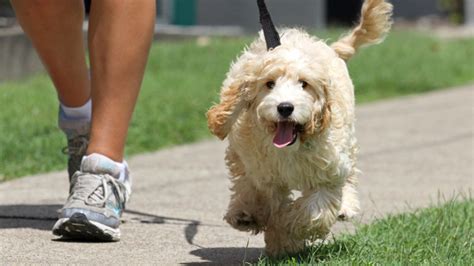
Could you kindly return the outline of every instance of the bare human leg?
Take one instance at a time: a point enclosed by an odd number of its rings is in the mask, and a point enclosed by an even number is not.
[[[118,162],[122,161],[128,128],[142,81],[150,45],[152,41],[155,17],[155,0],[133,0],[126,1],[102,0],[93,2],[90,15],[89,39],[90,57],[92,76],[92,120],[91,139],[87,154],[97,153],[102,154]]]
[[[23,29],[30,38],[51,78],[56,88],[60,101],[64,104],[70,107],[76,107],[84,104],[90,99],[90,84],[86,62],[82,29],[82,25],[84,17],[84,8],[82,0],[70,0],[66,1],[48,0],[11,0],[16,16]]]

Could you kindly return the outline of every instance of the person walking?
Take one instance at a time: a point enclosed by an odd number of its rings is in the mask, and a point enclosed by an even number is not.
[[[120,218],[131,192],[131,178],[128,165],[124,160],[124,150],[128,128],[140,89],[153,36],[156,9],[154,0],[106,0],[94,1],[90,9],[88,29],[88,40],[90,71],[86,61],[86,55],[83,34],[83,22],[85,14],[83,0],[11,0],[19,23],[32,42],[40,57],[57,91],[59,102],[59,126],[67,138],[67,146],[64,151],[68,156],[68,171],[70,182],[69,196],[53,228],[53,234],[67,238],[82,240],[116,241],[120,239]]]

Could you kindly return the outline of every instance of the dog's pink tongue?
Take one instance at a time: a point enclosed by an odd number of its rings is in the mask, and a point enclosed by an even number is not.
[[[283,122],[278,122],[277,127],[276,133],[273,140],[273,144],[278,148],[282,148],[287,146],[288,145],[293,141],[293,137],[294,125],[292,122],[282,121]]]

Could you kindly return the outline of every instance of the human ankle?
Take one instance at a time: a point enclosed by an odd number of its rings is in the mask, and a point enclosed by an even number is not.
[[[81,169],[82,171],[93,172],[98,172],[102,173],[103,172],[109,174],[120,181],[125,181],[128,177],[128,163],[124,160],[118,162],[105,155],[98,153],[92,153],[86,155],[82,158]],[[89,161],[94,161],[93,163],[89,163]]]
[[[75,107],[70,107],[62,103],[60,103],[60,112],[62,112],[64,116],[64,118],[69,119],[86,119],[90,121],[91,119],[92,102],[90,98],[86,103],[81,106]]]

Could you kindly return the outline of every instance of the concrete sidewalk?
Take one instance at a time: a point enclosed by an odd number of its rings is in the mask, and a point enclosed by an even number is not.
[[[91,264],[155,264],[159,265],[204,263],[235,264],[258,259],[264,244],[261,236],[251,236],[231,229],[222,219],[228,201],[229,185],[223,160],[225,144],[217,141],[205,141],[200,143],[173,148],[154,153],[136,156],[129,160],[134,176],[134,195],[123,218],[122,230],[123,238],[119,243],[84,243],[57,241],[50,231],[56,216],[56,210],[61,207],[67,195],[68,185],[65,171],[29,177],[0,184],[0,264],[25,263],[47,264],[58,263]],[[447,199],[456,193],[472,191],[474,174],[474,85],[442,91],[358,106],[357,132],[361,149],[359,167],[363,172],[360,178],[360,194],[363,206],[362,220],[367,222],[376,217],[395,212],[406,211],[436,203],[442,193]],[[341,231],[345,226],[342,222],[336,226],[335,231]]]

